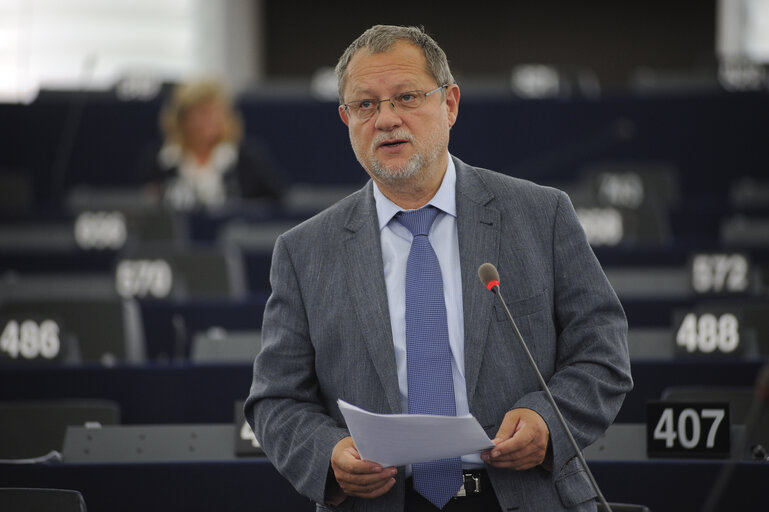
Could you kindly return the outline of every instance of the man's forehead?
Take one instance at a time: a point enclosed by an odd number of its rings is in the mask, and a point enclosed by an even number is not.
[[[386,51],[373,53],[367,48],[362,48],[351,57],[346,74],[346,91],[351,94],[368,92],[386,82],[388,87],[403,88],[412,88],[423,86],[424,79],[431,77],[427,67],[427,62],[421,49],[406,42],[397,42]]]

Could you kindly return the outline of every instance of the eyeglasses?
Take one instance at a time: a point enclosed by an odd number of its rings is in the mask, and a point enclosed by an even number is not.
[[[392,109],[413,110],[423,105],[427,97],[439,91],[447,88],[450,84],[445,84],[427,92],[417,90],[404,92],[382,100],[368,99],[353,101],[342,104],[346,111],[362,121],[370,119],[379,109],[382,102],[390,102]]]

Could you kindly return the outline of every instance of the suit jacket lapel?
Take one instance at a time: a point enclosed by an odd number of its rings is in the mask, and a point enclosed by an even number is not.
[[[461,267],[464,323],[465,377],[468,401],[472,410],[473,398],[483,356],[489,327],[493,313],[494,297],[479,281],[477,270],[482,263],[489,262],[496,265],[499,257],[500,235],[500,219],[499,210],[486,206],[495,196],[474,170],[458,159],[454,158],[457,175],[456,195],[457,211],[457,222]]]
[[[345,225],[349,235],[344,244],[344,256],[347,269],[347,290],[370,354],[378,374],[392,413],[402,413],[392,336],[386,286],[384,276],[380,237],[372,183],[370,181],[359,196],[358,201],[351,209]]]

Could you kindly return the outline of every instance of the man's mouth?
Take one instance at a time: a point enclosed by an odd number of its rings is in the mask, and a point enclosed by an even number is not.
[[[393,139],[389,140],[386,140],[379,144],[380,148],[384,147],[388,148],[392,148],[394,149],[400,147],[408,142],[408,140],[406,139]]]

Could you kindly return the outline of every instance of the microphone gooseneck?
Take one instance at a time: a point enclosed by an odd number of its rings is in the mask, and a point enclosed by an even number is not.
[[[520,345],[527,357],[531,367],[538,379],[541,387],[544,392],[568,438],[580,462],[584,468],[591,484],[606,512],[611,512],[611,508],[604,497],[584,458],[583,454],[570,431],[565,419],[555,401],[550,390],[541,373],[518,328],[500,292],[499,274],[495,266],[490,263],[483,263],[478,270],[479,278],[484,285],[497,296],[512,326]]]

